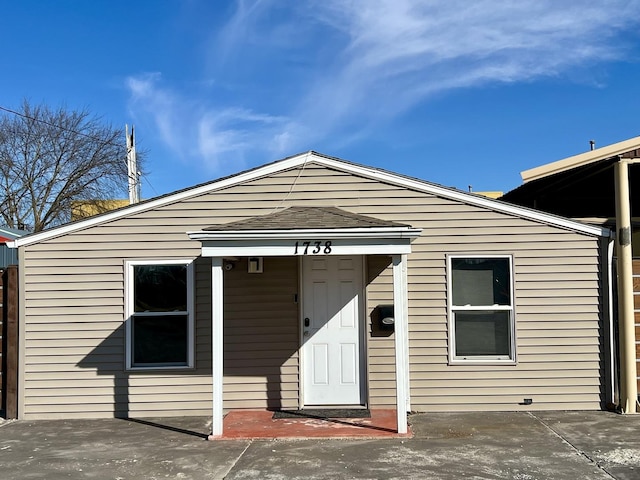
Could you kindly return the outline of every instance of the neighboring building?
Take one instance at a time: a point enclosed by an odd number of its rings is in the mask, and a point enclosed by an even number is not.
[[[505,194],[501,199],[516,204],[576,219],[584,222],[609,228],[619,233],[614,252],[617,257],[617,311],[619,338],[615,338],[620,354],[619,375],[621,400],[616,399],[626,413],[640,412],[638,391],[640,385],[640,286],[640,192],[633,188],[639,186],[640,164],[640,136],[586,152],[522,172],[523,185]]]
[[[284,409],[345,406],[397,407],[399,432],[406,429],[406,411],[441,411],[595,410],[611,401],[609,366],[607,262],[608,230],[393,173],[310,152],[171,194],[19,239],[14,243],[21,261],[19,415],[26,419],[213,415],[213,432],[221,432],[223,410],[255,408]]]
[[[476,192],[472,192],[478,195],[484,196],[489,198],[498,199],[503,196],[504,192],[500,191],[480,191]]]
[[[640,159],[640,136],[625,141],[599,148],[521,172],[524,184],[503,195],[501,200],[574,219],[587,223],[614,228],[616,215],[614,166],[620,158],[631,162],[628,167],[633,185],[638,185],[637,179],[640,175],[640,165],[632,162]],[[632,217],[634,244],[634,255],[640,256],[640,216]],[[640,215],[640,194],[631,195],[629,200],[632,213]]]
[[[99,199],[95,200],[80,200],[72,202],[71,209],[71,221],[75,221],[111,211],[124,207],[130,204],[128,199]]]
[[[7,247],[6,243],[14,240],[29,233],[24,230],[16,229],[5,227],[0,227],[0,268],[4,268],[9,265],[13,265],[18,263],[17,251],[15,249],[11,249]]]

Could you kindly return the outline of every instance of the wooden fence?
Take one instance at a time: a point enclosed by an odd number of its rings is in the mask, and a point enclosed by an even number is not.
[[[636,347],[636,361],[638,376],[638,389],[640,392],[640,259],[633,259],[633,275],[634,297],[634,308]]]
[[[18,360],[18,268],[15,264],[4,268],[0,269],[0,290],[2,294],[0,298],[1,302],[0,309],[0,333],[1,337],[0,348],[0,409],[5,418],[17,418]]]

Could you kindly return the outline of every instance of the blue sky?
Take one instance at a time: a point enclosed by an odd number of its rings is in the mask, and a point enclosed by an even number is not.
[[[16,109],[24,98],[58,107],[85,108],[117,127],[126,124],[135,124],[138,146],[148,151],[142,190],[144,199],[183,188],[309,150],[467,190],[509,190],[521,184],[520,171],[586,151],[592,138],[599,147],[640,135],[640,0],[561,1],[547,0],[423,0],[274,0],[212,1],[202,0],[72,1],[0,0],[0,106]]]

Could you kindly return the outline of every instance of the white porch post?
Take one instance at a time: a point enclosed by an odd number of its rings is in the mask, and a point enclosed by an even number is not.
[[[212,257],[211,261],[212,265],[211,299],[212,309],[212,326],[211,330],[212,338],[212,384],[213,390],[212,413],[212,434],[210,438],[222,436],[223,430],[223,322],[223,259],[220,257]]]
[[[402,285],[404,285],[404,297],[403,306],[405,314],[404,331],[405,335],[403,345],[404,343],[404,351],[403,355],[405,360],[405,391],[406,411],[411,412],[410,378],[409,341],[408,308],[408,285],[407,262],[407,254],[402,254],[401,259],[404,267],[401,269],[402,275]]]
[[[407,304],[406,261],[407,255],[392,255],[393,267],[394,296],[395,340],[395,355],[396,389],[397,431],[399,434],[407,433],[407,387],[408,375],[406,359],[408,351],[407,344],[408,315]]]

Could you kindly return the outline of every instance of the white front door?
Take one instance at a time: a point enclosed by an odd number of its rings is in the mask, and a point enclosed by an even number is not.
[[[363,405],[362,383],[362,363],[361,307],[363,291],[362,256],[330,256],[318,257],[303,257],[303,313],[302,317],[303,347],[303,406]]]

